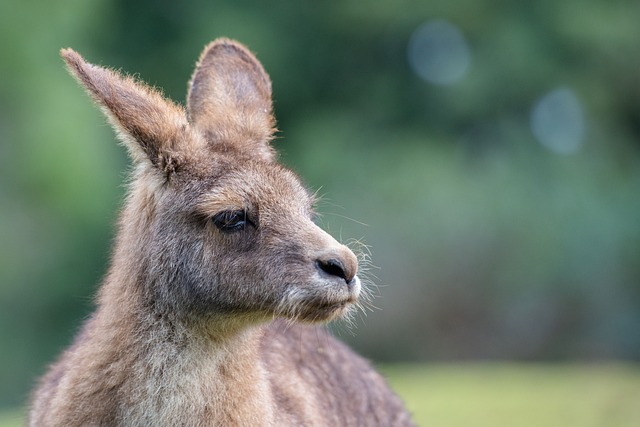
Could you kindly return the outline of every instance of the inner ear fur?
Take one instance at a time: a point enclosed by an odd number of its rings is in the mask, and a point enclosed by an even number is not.
[[[275,120],[272,113],[271,80],[256,57],[243,45],[235,41],[227,39],[217,39],[205,47],[199,59],[189,85],[187,100],[187,110],[190,123],[197,129],[214,148],[236,151],[251,156],[258,156],[268,161],[274,159],[274,152],[269,144],[275,131]]]
[[[127,76],[86,62],[79,54],[71,49],[62,49],[61,54],[71,73],[103,110],[116,130],[135,162],[149,162],[167,175],[178,167],[181,159],[186,157],[199,137],[190,131],[185,111],[179,106],[166,99],[156,90]]]

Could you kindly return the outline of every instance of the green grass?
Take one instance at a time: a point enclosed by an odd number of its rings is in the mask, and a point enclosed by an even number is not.
[[[20,427],[24,425],[24,416],[23,411],[19,410],[10,410],[6,411],[0,411],[0,427]]]
[[[393,366],[382,368],[391,384],[404,400],[419,426],[442,427],[474,426],[555,427],[579,426],[584,427],[613,427],[640,426],[640,366],[620,364],[566,365],[476,364],[428,364],[415,366]]]
[[[620,364],[518,364],[475,363],[471,364],[438,364],[385,366],[381,368],[391,384],[404,400],[419,426],[438,427],[502,427],[633,427],[640,426],[640,365]],[[23,418],[21,410],[0,412],[0,427],[14,427],[22,425]]]

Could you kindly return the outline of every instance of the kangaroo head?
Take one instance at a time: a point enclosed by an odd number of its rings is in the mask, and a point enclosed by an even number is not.
[[[189,85],[186,110],[166,99],[156,90],[119,73],[87,63],[74,51],[67,49],[61,52],[71,72],[106,114],[134,160],[135,172],[121,222],[113,269],[122,268],[135,277],[146,303],[159,312],[191,319],[205,319],[222,316],[246,316],[257,320],[275,317],[306,321],[327,321],[342,315],[357,301],[361,289],[356,256],[313,223],[313,200],[294,173],[277,164],[270,144],[274,131],[270,79],[256,58],[245,47],[231,40],[219,39],[207,46],[200,57]]]

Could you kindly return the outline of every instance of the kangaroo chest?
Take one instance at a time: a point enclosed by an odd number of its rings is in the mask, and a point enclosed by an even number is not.
[[[134,368],[135,388],[131,389],[129,402],[123,402],[121,417],[124,425],[140,426],[155,425],[196,426],[241,425],[264,426],[273,425],[273,414],[270,409],[272,405],[264,404],[271,399],[268,385],[260,365],[250,360],[234,360],[231,356],[198,350],[188,350],[179,355],[142,361]]]

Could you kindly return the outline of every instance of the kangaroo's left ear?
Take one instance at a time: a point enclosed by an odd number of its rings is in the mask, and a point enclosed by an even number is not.
[[[187,109],[189,120],[193,127],[200,131],[214,148],[238,153],[244,156],[258,157],[270,161],[275,157],[273,149],[269,145],[275,131],[275,120],[272,113],[271,81],[260,63],[250,51],[240,43],[227,39],[217,39],[204,48],[188,86]]]

